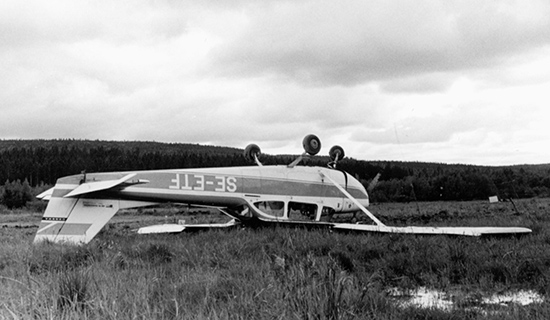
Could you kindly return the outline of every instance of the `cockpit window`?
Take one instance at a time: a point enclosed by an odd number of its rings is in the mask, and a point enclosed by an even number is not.
[[[260,202],[253,203],[258,209],[267,214],[276,217],[283,217],[284,215],[284,202],[282,201],[260,201]]]

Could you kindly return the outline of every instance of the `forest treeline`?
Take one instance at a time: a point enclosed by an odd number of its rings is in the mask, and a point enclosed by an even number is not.
[[[206,146],[194,144],[173,144],[150,142],[126,142],[75,140],[0,140],[0,182],[4,182],[2,189],[4,203],[7,190],[15,189],[20,190],[54,185],[57,178],[83,172],[93,172],[205,167],[220,167],[253,165],[246,161],[242,154],[243,150],[235,148]],[[367,161],[348,158],[340,162],[338,168],[347,172],[359,179],[369,189],[372,202],[405,201],[467,200],[486,199],[490,196],[497,195],[502,199],[513,198],[550,197],[550,164],[534,165],[502,166],[498,167],[414,162],[378,161]],[[296,157],[291,155],[262,155],[262,162],[267,165],[272,164],[288,164]],[[306,161],[305,165],[327,166],[328,158],[323,156],[316,156]]]

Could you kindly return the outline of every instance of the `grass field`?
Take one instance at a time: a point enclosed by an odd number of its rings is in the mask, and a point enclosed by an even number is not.
[[[519,237],[482,238],[344,233],[294,228],[234,229],[172,235],[137,236],[132,230],[139,226],[181,219],[191,222],[218,222],[224,216],[202,212],[189,212],[181,207],[126,211],[116,216],[90,244],[78,247],[44,243],[35,247],[31,243],[42,213],[4,211],[0,217],[0,319],[387,319],[550,319],[550,305],[547,301],[550,293],[550,199],[530,199],[512,203],[462,202],[391,204],[372,205],[370,210],[388,225],[449,225],[524,226],[533,229],[533,234]],[[396,297],[395,292],[414,294],[419,287],[446,293],[451,304],[448,308],[428,307],[403,302],[406,297]],[[529,304],[512,303],[488,303],[486,298],[495,293],[534,291],[542,299]]]

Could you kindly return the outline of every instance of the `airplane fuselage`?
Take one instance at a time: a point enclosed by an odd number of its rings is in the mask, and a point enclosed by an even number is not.
[[[127,187],[123,184],[102,192],[104,197],[128,200],[161,203],[167,202],[226,207],[236,207],[242,205],[251,205],[258,209],[257,203],[273,202],[294,203],[317,205],[318,209],[329,208],[336,212],[347,212],[360,210],[350,201],[332,184],[321,177],[319,171],[332,177],[365,206],[369,204],[368,195],[361,183],[345,172],[326,168],[298,166],[291,168],[284,166],[251,166],[243,167],[209,168],[143,171],[137,171]],[[85,184],[119,179],[132,172],[87,173]],[[66,186],[66,192],[79,186],[83,175],[75,175],[59,179],[57,185]],[[282,216],[273,216],[259,209],[256,213],[265,218],[289,218],[286,214]],[[131,183],[145,180],[146,183]]]
[[[351,212],[359,210],[358,206],[343,195],[333,183],[326,180],[328,176],[346,190],[364,206],[368,206],[369,200],[366,190],[359,181],[342,171],[327,168],[298,166],[252,166],[240,167],[158,170],[149,171],[92,173],[69,176],[58,179],[51,195],[50,201],[34,241],[48,239],[54,241],[58,240],[88,242],[119,209],[133,208],[165,203],[180,203],[225,208],[224,212],[238,219],[256,218],[269,221],[278,220],[284,221],[301,220],[320,221],[322,215],[326,213]]]

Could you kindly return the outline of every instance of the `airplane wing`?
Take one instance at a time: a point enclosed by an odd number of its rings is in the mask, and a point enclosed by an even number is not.
[[[137,231],[138,234],[146,234],[169,233],[179,233],[184,231],[196,231],[208,229],[223,228],[233,227],[238,225],[241,223],[234,219],[233,219],[226,223],[212,224],[167,224],[155,225],[139,228]]]
[[[146,234],[165,233],[178,233],[182,232],[185,228],[185,226],[184,225],[174,224],[164,224],[160,225],[155,225],[144,227],[139,228],[137,231],[138,234]]]
[[[491,235],[524,234],[533,232],[528,228],[516,227],[439,227],[411,226],[401,227],[383,226],[359,224],[338,223],[333,226],[334,229],[339,229],[355,231],[361,231],[385,233],[419,234],[428,235],[437,235],[435,234],[448,235],[475,236]]]
[[[270,220],[260,219],[261,223],[266,224],[275,224],[281,226],[289,226],[309,228],[327,228],[335,230],[358,231],[366,232],[387,233],[415,234],[424,235],[448,235],[471,236],[509,235],[527,234],[532,232],[530,229],[521,227],[440,227],[418,226],[410,226],[400,227],[383,225],[383,226],[363,224],[341,223],[337,223],[317,221],[300,221],[278,220]]]
[[[471,236],[494,235],[502,235],[525,234],[533,232],[530,229],[521,227],[431,227],[413,226],[399,227],[387,226],[378,219],[340,185],[330,177],[319,171],[320,175],[328,180],[333,184],[347,197],[353,202],[368,216],[376,223],[376,225],[356,224],[336,223],[332,226],[335,229],[354,230],[361,231],[387,233],[417,234],[432,235],[437,234]]]

